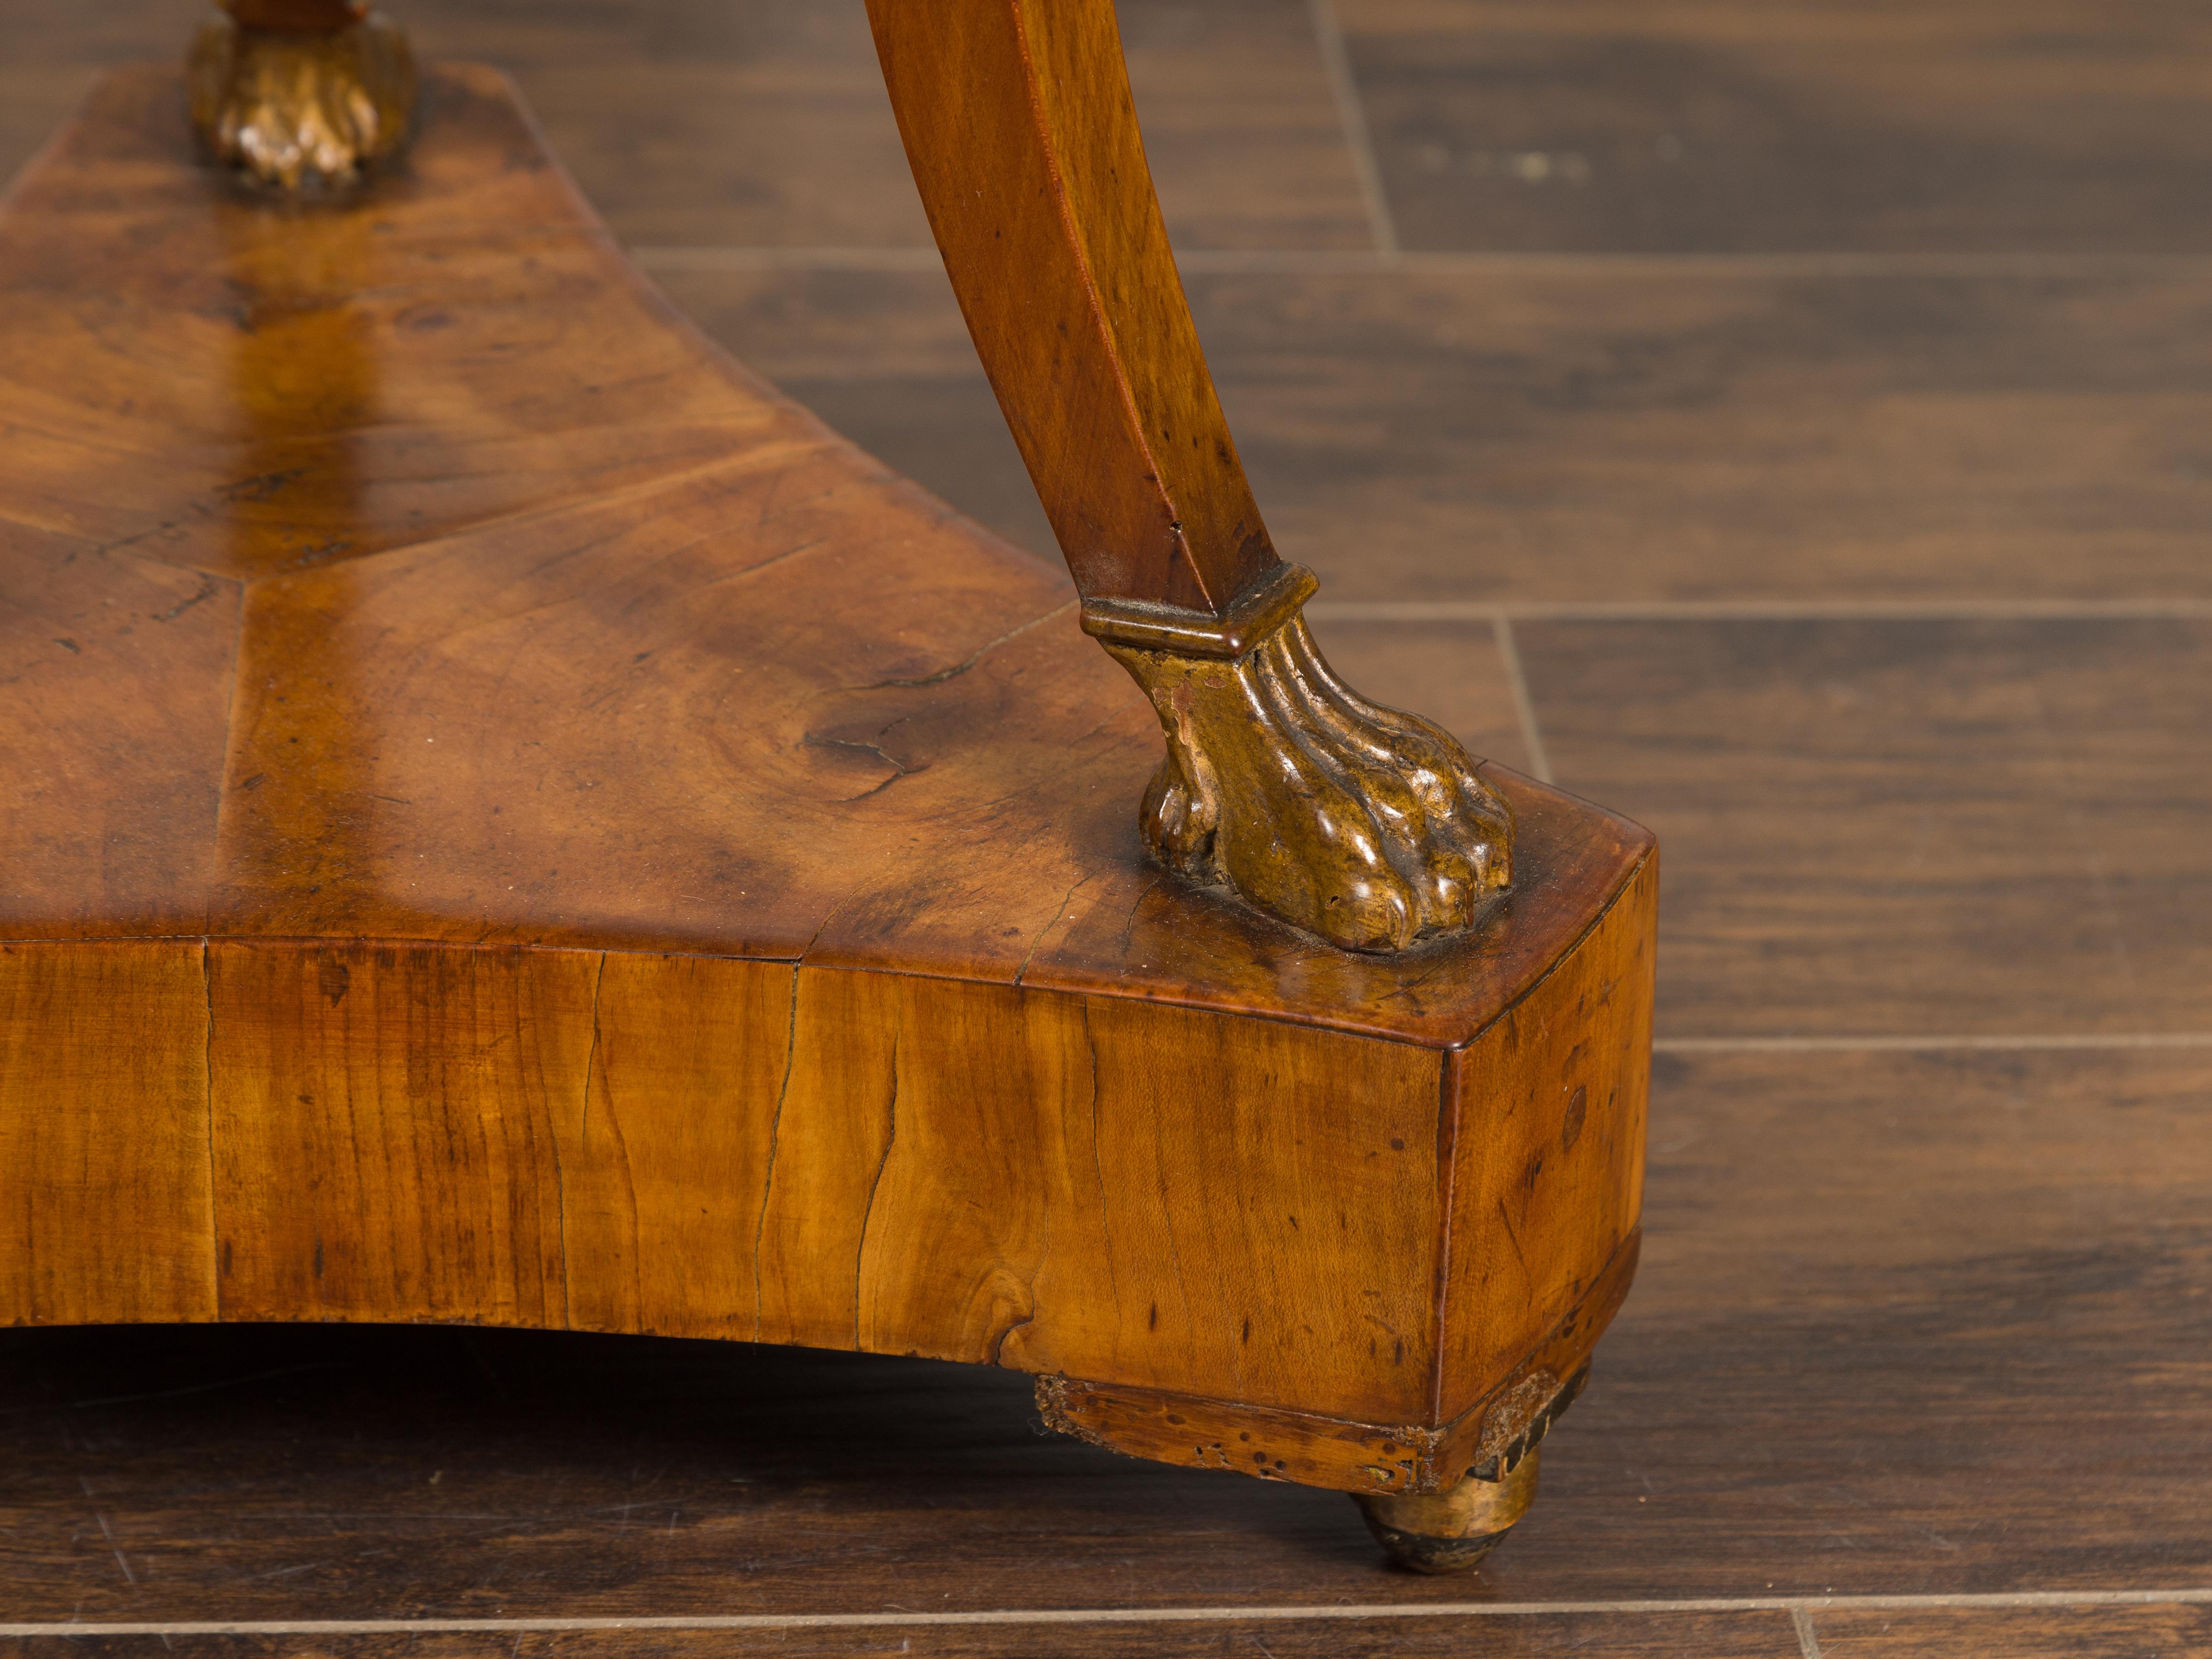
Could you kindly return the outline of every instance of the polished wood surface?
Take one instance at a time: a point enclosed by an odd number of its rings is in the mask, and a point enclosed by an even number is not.
[[[2169,7],[1633,8],[1634,40],[1573,55],[1530,105],[1619,121],[1620,161],[1656,135],[1634,113],[1675,98],[1705,112],[1713,137],[1614,190],[1603,143],[1435,121],[1508,115],[1524,76],[1453,92],[1504,47],[1503,9],[1427,6],[1425,40],[1390,51],[1374,0],[1335,8],[1402,236],[1425,195],[1447,261],[1381,268],[1304,0],[1139,1],[1121,15],[1152,166],[1222,396],[1281,550],[1324,576],[1316,638],[1364,691],[1438,718],[1478,753],[1530,770],[1491,604],[1501,603],[1553,775],[1660,830],[1668,855],[1644,1265],[1582,1399],[1547,1440],[1542,1498],[1480,1576],[1488,1614],[1395,1614],[1469,1599],[1470,1586],[1374,1574],[1362,1523],[1334,1493],[1152,1466],[1036,1433],[1027,1379],[981,1368],[635,1339],[318,1326],[0,1332],[8,1616],[47,1624],[21,1650],[161,1652],[158,1638],[63,1635],[66,1620],[859,1615],[1098,1607],[1209,1612],[1209,1623],[169,1636],[179,1653],[766,1652],[1753,1654],[1802,1659],[1787,1601],[1804,1606],[1823,1653],[2182,1653],[2206,1645],[2200,1607],[2090,1601],[2212,1585],[2204,1343],[2206,1021],[2207,623],[2204,269],[2185,253],[2203,231],[2195,11]],[[933,262],[860,8],[508,6],[446,0],[408,14],[425,56],[494,57],[514,68],[594,203],[700,325],[842,432],[970,514],[1058,559],[950,292]],[[173,6],[25,7],[0,128],[27,155],[104,59],[174,54]],[[1591,181],[1430,172],[1425,144],[1467,154],[1581,146]],[[1674,204],[1681,259],[1620,259]],[[1900,180],[1935,207],[1872,240]],[[1346,613],[1341,603],[1443,600],[1459,612]],[[1519,14],[1566,45],[1583,7]],[[2059,1596],[2067,1606],[1965,1607],[1973,1595]],[[1820,141],[1773,148],[1778,120]]]
[[[1342,952],[1163,872],[1117,822],[1155,755],[1150,714],[1079,630],[1061,580],[926,498],[714,352],[636,280],[556,169],[496,75],[441,70],[412,166],[345,204],[303,213],[228,187],[160,125],[170,76],[120,75],[13,198],[0,234],[25,249],[5,329],[9,407],[37,460],[9,473],[13,750],[24,762],[0,918],[0,1099],[16,1149],[0,1192],[22,1215],[0,1317],[457,1322],[769,1341],[956,1359],[1168,1396],[1237,1428],[1264,1477],[1396,1493],[1497,1477],[1568,1387],[1626,1289],[1639,1197],[1657,865],[1642,830],[1525,777],[1496,775],[1523,820],[1522,867],[1474,933],[1382,961]],[[1423,1445],[1404,1460],[1303,1457],[1312,1419]],[[103,488],[118,449],[149,454],[133,494]]]
[[[25,1216],[7,1272],[9,1318],[427,1319],[785,1341],[999,1364],[1212,1399],[1216,1419],[1263,1407],[1367,1424],[1370,1436],[1449,1425],[1432,1455],[1276,1462],[1303,1422],[1251,1421],[1255,1474],[1349,1486],[1433,1489],[1493,1453],[1579,1366],[1626,1289],[1626,1263],[1604,1274],[1637,1212],[1645,974],[1602,927],[1575,960],[1612,960],[1621,1025],[1578,1012],[1577,975],[1555,974],[1483,1041],[1510,1048],[1521,1020],[1578,1033],[1598,1054],[1521,1072],[1540,1092],[1506,1117],[1534,1127],[1534,1155],[1494,1158],[1477,1136],[1510,1095],[1455,1085],[1433,1052],[1272,1021],[1238,1024],[1136,1000],[769,963],[507,947],[214,940],[7,945],[6,1103],[17,1148],[3,1189]],[[1653,883],[1606,926],[1640,943]],[[1511,1249],[1526,1267],[1502,1274],[1492,1255]],[[702,1026],[715,1033],[703,1050],[676,1047]],[[1500,1195],[1444,1206],[1492,1181]],[[1114,1430],[1097,1437],[1168,1456]]]
[[[1203,1400],[1163,1389],[1046,1377],[1038,1385],[1038,1404],[1047,1426],[1111,1449],[1166,1462],[1395,1498],[1449,1497],[1459,1485],[1494,1485],[1534,1449],[1584,1387],[1592,1344],[1618,1312],[1638,1266],[1640,1239],[1633,1231],[1589,1279],[1551,1287],[1560,1317],[1486,1393],[1464,1409],[1431,1411],[1427,1422],[1384,1423],[1316,1413]]]
[[[871,0],[869,12],[884,75],[923,202],[973,338],[1084,598],[1149,601],[1217,615],[1279,562],[1237,456],[1184,299],[1139,136],[1112,1]]]
[[[595,948],[720,951],[830,966],[892,967],[1296,1018],[1440,1048],[1463,1040],[1546,972],[1645,854],[1640,831],[1510,779],[1526,842],[1515,890],[1468,939],[1397,963],[1352,957],[1163,876],[1105,804],[1136,802],[1159,755],[1156,719],[1108,660],[1079,638],[1066,581],[954,518],[700,343],[621,263],[500,92],[479,77],[440,82],[438,138],[362,213],[289,218],[222,194],[175,149],[160,75],[123,76],[14,201],[9,395],[24,436],[0,495],[19,541],[26,794],[0,926],[18,939],[182,933],[367,936]],[[159,234],[175,264],[120,269],[99,296],[58,280],[118,213]],[[94,769],[75,762],[140,735],[151,765]],[[514,721],[509,741],[450,730],[461,714]],[[69,351],[72,380],[48,384],[34,354]],[[538,744],[568,757],[556,787],[544,785]],[[92,630],[111,598],[130,620]],[[118,478],[115,448],[145,458]]]

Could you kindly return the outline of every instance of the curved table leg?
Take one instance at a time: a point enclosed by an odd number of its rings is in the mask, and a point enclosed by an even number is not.
[[[1429,723],[1369,703],[1328,672],[1300,619],[1314,578],[1278,557],[1235,450],[1183,293],[1146,161],[1111,0],[867,0],[881,63],[915,179],[969,329],[1083,599],[1084,625],[1135,678],[1156,708],[1170,751],[1139,811],[1146,845],[1167,866],[1346,949],[1387,954],[1468,927],[1511,876],[1512,816],[1455,740]]]

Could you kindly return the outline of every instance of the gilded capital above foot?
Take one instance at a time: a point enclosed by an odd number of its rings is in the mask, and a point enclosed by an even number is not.
[[[190,52],[188,72],[193,125],[217,158],[269,185],[292,191],[352,183],[370,164],[397,151],[405,143],[416,90],[412,55],[403,31],[383,14],[368,12],[335,29],[258,27],[218,15],[203,25]]]
[[[1482,898],[1510,882],[1512,819],[1507,803],[1480,779],[1462,745],[1429,721],[1367,702],[1335,676],[1317,650],[1301,613],[1311,576],[1286,565],[1261,613],[1222,624],[1226,651],[1176,636],[1179,630],[1149,608],[1086,606],[1085,625],[1148,693],[1166,735],[1167,756],[1144,799],[1139,824],[1147,848],[1165,865],[1197,881],[1229,885],[1255,907],[1347,950],[1388,953],[1470,923]]]

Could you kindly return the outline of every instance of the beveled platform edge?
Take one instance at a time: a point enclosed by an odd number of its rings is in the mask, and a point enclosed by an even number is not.
[[[1535,1443],[1559,1412],[1547,1409],[1573,1384],[1631,1289],[1639,1257],[1641,1231],[1634,1229],[1589,1290],[1526,1358],[1470,1408],[1443,1425],[1365,1423],[1315,1413],[1051,1375],[1037,1376],[1038,1408],[1048,1426],[1121,1454],[1151,1461],[1350,1492],[1423,1495],[1443,1491],[1488,1463],[1512,1462]]]

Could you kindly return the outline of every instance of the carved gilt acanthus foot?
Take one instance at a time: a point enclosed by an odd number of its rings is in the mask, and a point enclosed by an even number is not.
[[[1461,1571],[1474,1566],[1504,1540],[1530,1507],[1536,1493],[1539,1457],[1533,1449],[1510,1472],[1494,1481],[1469,1477],[1448,1492],[1432,1496],[1353,1496],[1373,1535],[1395,1561],[1415,1571],[1435,1575]]]
[[[252,27],[221,15],[207,21],[194,40],[187,65],[194,126],[218,158],[266,185],[292,191],[351,184],[373,163],[397,151],[405,142],[415,98],[416,79],[411,52],[402,29],[380,13],[367,12],[332,30]]]
[[[1510,881],[1512,819],[1507,803],[1480,779],[1462,747],[1430,721],[1369,702],[1336,677],[1318,653],[1301,611],[1316,583],[1302,568],[1285,565],[1221,622],[1203,629],[1161,607],[1088,603],[1084,623],[1149,694],[1164,731],[1168,753],[1141,806],[1140,826],[1146,848],[1168,866],[1199,882],[1227,884],[1257,908],[1349,950],[1388,953],[1470,922],[1481,899]]]

